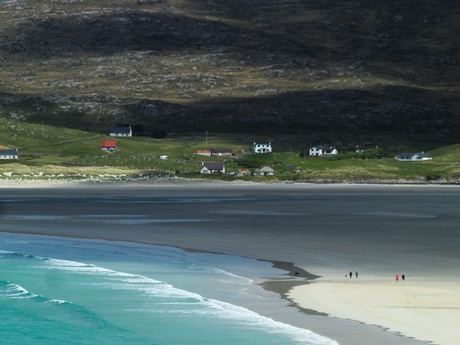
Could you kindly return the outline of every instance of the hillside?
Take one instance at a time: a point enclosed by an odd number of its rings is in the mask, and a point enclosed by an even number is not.
[[[0,117],[103,132],[115,123],[140,124],[146,134],[157,130],[171,131],[282,132],[302,134],[307,141],[336,140],[341,135],[360,136],[365,140],[388,134],[415,139],[457,141],[459,134],[460,117],[459,60],[460,2],[452,0],[444,0],[436,3],[426,0],[385,1],[251,0],[26,0],[14,2],[0,2]]]

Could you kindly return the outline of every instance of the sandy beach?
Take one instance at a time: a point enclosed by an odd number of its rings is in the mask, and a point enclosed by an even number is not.
[[[366,323],[374,323],[406,336],[422,340],[431,341],[437,344],[453,345],[458,344],[458,326],[460,322],[458,287],[458,282],[440,282],[426,281],[422,279],[399,281],[374,277],[374,278],[330,280],[324,277],[314,283],[293,288],[288,296],[301,305],[326,312],[331,316],[356,320]]]
[[[293,263],[284,278],[260,277],[267,281],[267,288],[280,294],[299,307],[302,312],[290,306],[284,315],[272,315],[297,326],[304,327],[348,345],[372,344],[419,345],[431,342],[441,345],[455,345],[460,335],[456,327],[460,320],[460,278],[457,273],[460,262],[458,251],[460,240],[458,205],[460,201],[460,188],[452,186],[290,185],[234,184],[136,185],[82,185],[20,186],[0,185],[0,231],[138,242],[174,246],[195,250],[236,255],[274,262]],[[94,222],[95,217],[102,215],[119,215],[117,219]],[[344,277],[350,271],[359,270],[359,279]],[[394,274],[405,274],[406,279],[396,282]]]

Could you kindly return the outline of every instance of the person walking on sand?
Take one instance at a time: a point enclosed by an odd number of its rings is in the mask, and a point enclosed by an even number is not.
[[[356,279],[358,279],[358,271],[355,272]]]
[[[399,274],[396,274],[396,278],[395,276],[396,281],[399,281]]]
[[[350,270],[349,276],[351,280],[352,277],[352,272]]]
[[[403,281],[405,280],[405,276],[404,273],[401,277]]]

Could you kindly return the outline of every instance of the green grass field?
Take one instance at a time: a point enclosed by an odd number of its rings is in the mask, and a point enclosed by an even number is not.
[[[72,178],[110,176],[146,176],[169,175],[199,178],[233,179],[240,168],[247,168],[251,170],[265,166],[271,166],[276,172],[275,177],[265,177],[265,179],[292,180],[359,181],[374,180],[412,180],[416,181],[453,180],[460,178],[460,145],[445,146],[432,150],[433,160],[422,162],[399,162],[390,157],[375,159],[365,159],[357,157],[342,159],[332,159],[317,157],[303,157],[299,154],[306,148],[286,145],[275,146],[275,152],[270,154],[251,154],[250,149],[255,136],[225,134],[214,136],[197,135],[160,139],[138,137],[113,139],[106,135],[10,120],[0,119],[0,146],[19,149],[19,160],[0,160],[0,178]],[[224,161],[229,175],[205,177],[198,174],[202,161]],[[231,148],[235,157],[206,157],[195,155],[195,149],[207,149],[212,147]],[[111,153],[103,152],[100,148],[103,140],[116,140],[118,151]],[[168,160],[161,160],[160,155],[168,155]],[[284,152],[279,149],[283,146],[290,149]],[[262,179],[251,176],[243,179]]]

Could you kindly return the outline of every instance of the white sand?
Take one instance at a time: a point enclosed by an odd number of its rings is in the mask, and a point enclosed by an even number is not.
[[[418,340],[430,341],[442,345],[458,345],[460,337],[460,296],[458,288],[459,283],[454,281],[449,282],[431,281],[421,279],[413,280],[409,279],[397,281],[393,278],[346,278],[333,280],[324,277],[311,284],[299,286],[292,289],[288,296],[303,307],[327,313],[331,316],[355,320],[368,324],[376,324],[405,336],[412,337]]]

